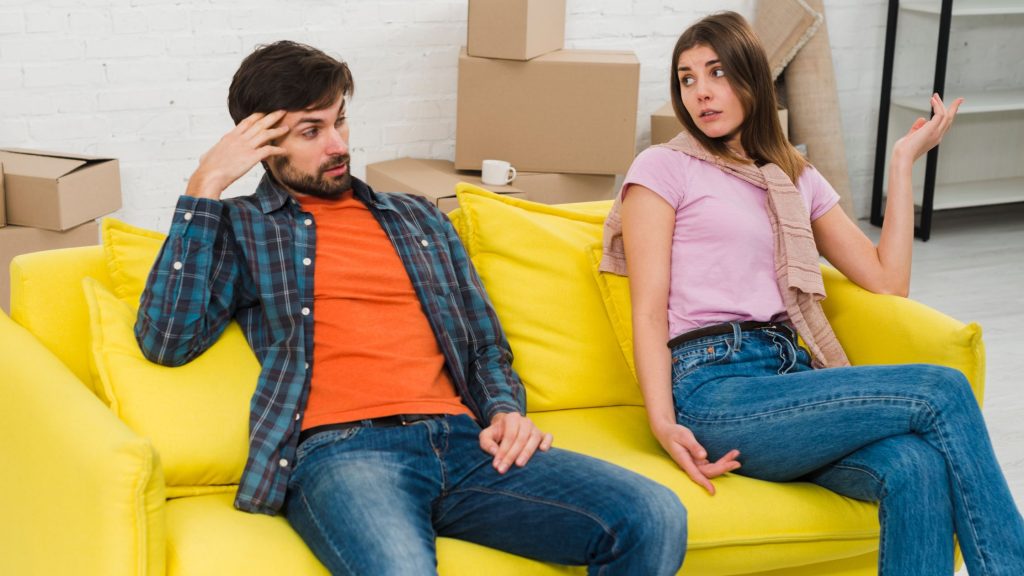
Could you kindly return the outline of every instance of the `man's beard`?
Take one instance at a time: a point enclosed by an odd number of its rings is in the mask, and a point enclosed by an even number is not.
[[[348,166],[350,159],[349,154],[332,157],[322,164],[317,170],[315,175],[303,173],[294,168],[285,157],[271,157],[271,163],[274,168],[275,176],[281,184],[298,193],[325,199],[336,199],[352,188],[352,178],[348,169],[342,176],[326,177],[325,173],[342,165]]]

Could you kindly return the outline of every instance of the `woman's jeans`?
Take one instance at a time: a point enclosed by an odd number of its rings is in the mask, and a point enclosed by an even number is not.
[[[590,574],[669,575],[679,571],[686,548],[686,512],[676,496],[666,488],[625,469],[586,456],[554,448],[546,452],[536,452],[524,468],[513,466],[503,475],[494,470],[491,459],[479,446],[480,426],[466,415],[420,421],[400,427],[361,427],[318,433],[300,444],[297,465],[290,481],[286,502],[286,517],[321,561],[333,574],[386,575],[415,575],[436,573],[435,536],[461,539],[546,562],[590,566]]]
[[[879,518],[881,527],[879,574],[889,576],[953,574],[953,534],[958,538],[971,576],[1024,575],[1024,525],[994,454],[979,407],[964,376],[956,370],[931,365],[865,366],[812,370],[808,353],[796,345],[794,333],[786,328],[743,331],[734,323],[732,334],[703,337],[680,344],[672,350],[673,393],[678,423],[690,428],[713,461],[733,449],[741,450],[739,474],[772,481],[807,480],[849,497],[880,503]]]

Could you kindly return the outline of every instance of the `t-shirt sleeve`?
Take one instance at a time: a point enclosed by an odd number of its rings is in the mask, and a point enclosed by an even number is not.
[[[632,164],[622,184],[623,194],[627,190],[628,186],[632,184],[643,186],[653,191],[669,203],[673,208],[678,209],[682,202],[685,189],[685,167],[680,164],[681,153],[667,148],[657,146],[648,148],[639,154]]]
[[[822,174],[813,167],[808,165],[799,179],[799,188],[808,207],[808,211],[812,222],[820,217],[837,204],[840,198],[838,193]]]

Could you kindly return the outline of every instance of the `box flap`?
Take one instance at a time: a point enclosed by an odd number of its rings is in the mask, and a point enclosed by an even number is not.
[[[42,156],[32,153],[0,151],[0,162],[4,163],[8,175],[13,175],[52,179],[56,179],[86,164],[86,160],[47,156]]]
[[[88,162],[112,160],[114,157],[106,156],[97,156],[64,152],[16,148],[0,148],[0,153],[5,152],[41,156],[79,160],[83,160]]]

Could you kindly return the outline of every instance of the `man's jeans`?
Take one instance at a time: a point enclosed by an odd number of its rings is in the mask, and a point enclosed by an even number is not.
[[[955,530],[971,576],[1024,575],[1024,525],[994,454],[979,408],[964,376],[956,370],[930,365],[866,366],[811,370],[808,353],[797,345],[789,329],[742,331],[733,323],[733,333],[696,339],[677,346],[672,352],[673,393],[678,423],[690,428],[714,461],[733,448],[741,450],[739,474],[774,481],[805,480],[857,499],[879,502],[881,531],[879,574],[886,576],[940,575],[953,573],[953,535]]]
[[[599,460],[555,448],[547,452],[536,452],[524,468],[513,466],[503,475],[494,471],[491,457],[479,448],[479,425],[468,416],[451,416],[394,427],[363,427],[318,433],[300,444],[297,465],[290,481],[286,503],[286,517],[324,565],[334,574],[395,575],[429,574],[436,572],[435,537],[445,535],[547,562],[591,566],[590,574],[655,575],[677,573],[686,547],[686,511],[671,491],[634,473]]]

